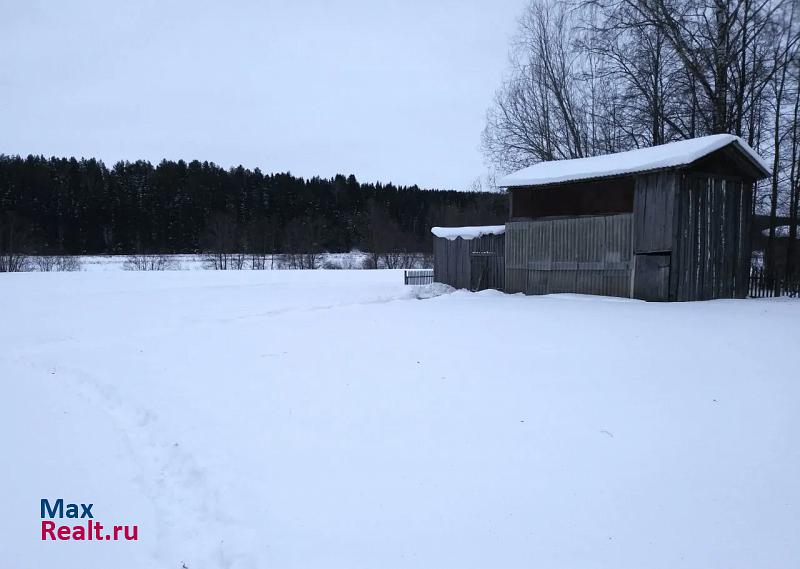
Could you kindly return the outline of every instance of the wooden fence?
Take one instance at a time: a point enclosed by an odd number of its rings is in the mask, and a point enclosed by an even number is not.
[[[800,297],[800,272],[788,278],[773,278],[762,268],[752,268],[749,281],[749,297],[754,298],[776,297],[785,296],[795,298]]]
[[[411,270],[404,270],[404,285],[421,285],[432,284],[434,281],[434,271],[431,269],[415,269]]]
[[[438,237],[434,238],[434,272],[436,282],[448,284],[455,288],[475,290],[493,289],[504,290],[504,261],[505,235],[499,235],[486,235],[471,239],[456,238],[452,240]]]

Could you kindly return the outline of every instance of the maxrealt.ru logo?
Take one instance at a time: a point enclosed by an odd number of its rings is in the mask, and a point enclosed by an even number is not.
[[[118,525],[106,526],[94,519],[93,508],[94,504],[78,503],[66,503],[60,497],[51,503],[48,499],[42,499],[40,504],[41,522],[41,540],[65,541],[69,540],[80,541],[138,541],[138,525]],[[79,522],[65,523],[57,523],[52,519],[83,520]]]

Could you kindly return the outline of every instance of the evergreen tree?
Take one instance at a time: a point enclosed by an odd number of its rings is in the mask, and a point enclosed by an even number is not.
[[[382,249],[427,252],[432,248],[431,225],[468,225],[500,223],[506,219],[507,205],[505,194],[427,190],[377,183],[359,183],[354,175],[304,179],[287,173],[266,174],[239,166],[226,170],[210,162],[162,160],[156,167],[147,161],[118,162],[109,170],[100,160],[10,156],[0,154],[0,214],[11,212],[28,225],[29,242],[39,252],[77,254],[117,254],[197,252],[220,248],[209,236],[220,229],[220,219],[226,220],[225,250],[233,242],[239,254],[343,252],[356,248],[367,251],[379,244]]]

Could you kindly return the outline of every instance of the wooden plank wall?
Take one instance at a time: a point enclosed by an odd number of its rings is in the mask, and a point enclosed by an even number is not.
[[[664,171],[654,173],[637,175],[635,184],[633,249],[634,253],[634,279],[633,296],[638,299],[653,301],[667,301],[670,297],[669,283],[671,268],[671,251],[673,246],[675,227],[674,205],[680,187],[681,173],[676,171]]]
[[[504,287],[504,272],[503,257],[505,249],[505,240],[504,235],[485,235],[479,238],[467,240],[459,237],[453,240],[437,237],[433,238],[434,260],[434,280],[458,288],[473,289],[479,285],[483,288],[497,288],[501,291]]]
[[[471,254],[471,277],[470,290],[476,291],[490,289],[504,290],[504,259],[503,252],[491,251],[473,251]]]
[[[680,173],[672,171],[638,175],[636,179],[634,205],[634,254],[641,254],[671,251],[673,244],[673,216],[674,202],[680,183]]]
[[[670,298],[676,300],[705,300],[719,298],[742,298],[746,297],[750,263],[750,236],[752,185],[741,180],[687,173],[683,177],[675,211],[676,229],[674,239],[670,280]]]
[[[611,215],[509,222],[506,226],[506,244],[505,251],[506,275],[505,280],[507,292],[523,292],[527,294],[546,294],[564,292],[630,297],[631,291],[632,231],[632,214]]]
[[[669,280],[671,264],[671,256],[668,252],[664,254],[636,254],[634,262],[634,298],[649,301],[669,301]]]

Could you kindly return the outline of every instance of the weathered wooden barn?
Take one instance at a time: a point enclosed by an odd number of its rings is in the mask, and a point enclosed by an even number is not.
[[[459,245],[437,235],[434,246],[436,280],[464,288],[487,288],[487,281],[477,282],[473,274],[478,266],[481,273],[503,273],[488,288],[531,294],[566,292],[628,297],[658,301],[746,297],[751,254],[750,232],[753,182],[770,175],[768,166],[760,156],[738,137],[722,134],[603,156],[540,163],[503,178],[498,184],[510,193],[510,215],[503,238],[503,255],[480,255],[488,247],[473,236],[481,231],[466,232]],[[446,228],[436,228],[441,235]]]

